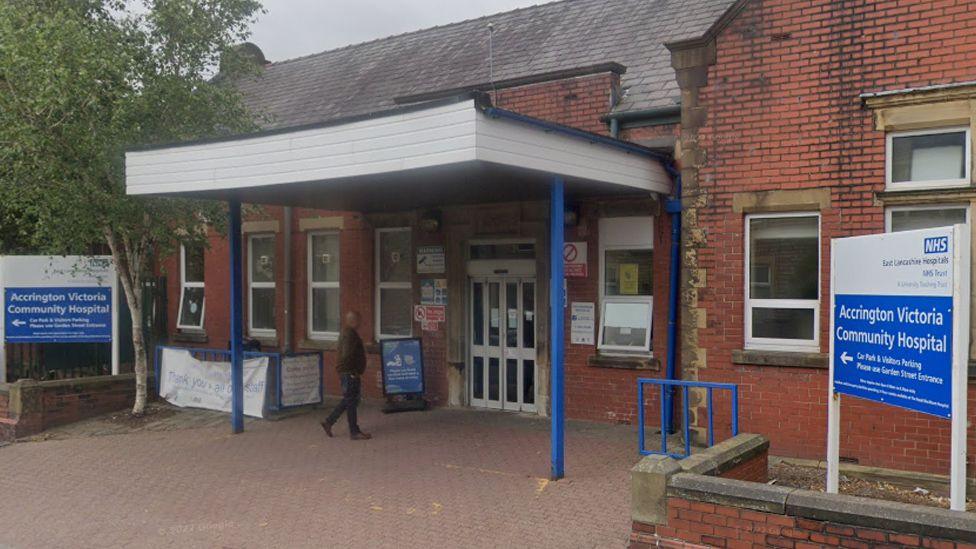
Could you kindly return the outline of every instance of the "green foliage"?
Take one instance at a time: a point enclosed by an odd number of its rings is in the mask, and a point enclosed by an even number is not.
[[[233,46],[243,41],[261,4],[254,0],[143,0],[141,8],[133,11],[123,0],[0,0],[0,221],[36,249],[56,253],[85,253],[97,242],[114,244],[120,259],[136,271],[146,270],[149,256],[171,253],[182,242],[200,241],[202,221],[221,223],[225,216],[217,203],[184,199],[128,197],[125,193],[123,162],[125,148],[239,133],[254,129],[254,122],[237,91],[214,80],[214,67],[221,66],[221,82],[255,66],[242,60]]]

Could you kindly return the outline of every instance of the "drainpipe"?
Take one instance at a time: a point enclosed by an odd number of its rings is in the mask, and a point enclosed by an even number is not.
[[[666,380],[676,380],[677,323],[679,304],[680,269],[681,265],[680,244],[682,228],[681,219],[682,205],[681,201],[682,189],[681,175],[672,161],[659,160],[672,179],[673,183],[673,196],[666,201],[665,210],[671,217],[671,244],[668,323],[667,328],[667,339]],[[668,385],[664,392],[664,404],[665,416],[661,424],[666,425],[669,433],[674,432],[673,409],[673,398],[674,388]],[[618,140],[622,116],[613,116],[608,118],[610,125],[610,135]]]
[[[284,241],[283,260],[284,265],[283,278],[284,303],[283,310],[282,351],[287,354],[293,352],[292,337],[293,268],[292,263],[292,228],[293,208],[289,206],[283,208],[283,237]]]
[[[666,210],[671,216],[671,250],[670,269],[669,306],[667,343],[666,379],[672,380],[676,378],[677,322],[679,305],[679,292],[681,261],[680,246],[682,227],[681,215],[682,209],[682,182],[680,173],[671,162],[664,166],[672,177],[674,190],[672,198],[666,200]],[[667,387],[665,394],[665,417],[663,422],[668,428],[669,432],[673,432],[673,387]]]

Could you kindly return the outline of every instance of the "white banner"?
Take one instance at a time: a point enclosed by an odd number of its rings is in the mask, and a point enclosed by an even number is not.
[[[308,404],[315,404],[321,402],[320,386],[322,373],[319,362],[319,354],[284,357],[281,360],[281,389],[280,393],[281,399],[280,406],[287,407]]]
[[[180,407],[193,407],[230,412],[232,400],[230,366],[229,362],[212,362],[195,359],[188,350],[164,348],[161,355],[159,395],[170,403]],[[267,378],[268,357],[262,357],[245,360],[243,365],[244,381],[244,414],[253,417],[263,417]]]

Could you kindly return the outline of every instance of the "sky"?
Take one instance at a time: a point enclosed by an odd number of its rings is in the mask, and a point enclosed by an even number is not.
[[[551,0],[262,0],[267,13],[261,15],[254,26],[251,41],[260,47],[269,61],[279,61],[387,36],[547,2]]]

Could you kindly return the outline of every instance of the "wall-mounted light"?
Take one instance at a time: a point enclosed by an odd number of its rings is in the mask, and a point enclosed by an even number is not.
[[[579,211],[577,207],[569,207],[564,212],[564,225],[567,227],[573,227],[577,225],[580,220],[580,216]]]

